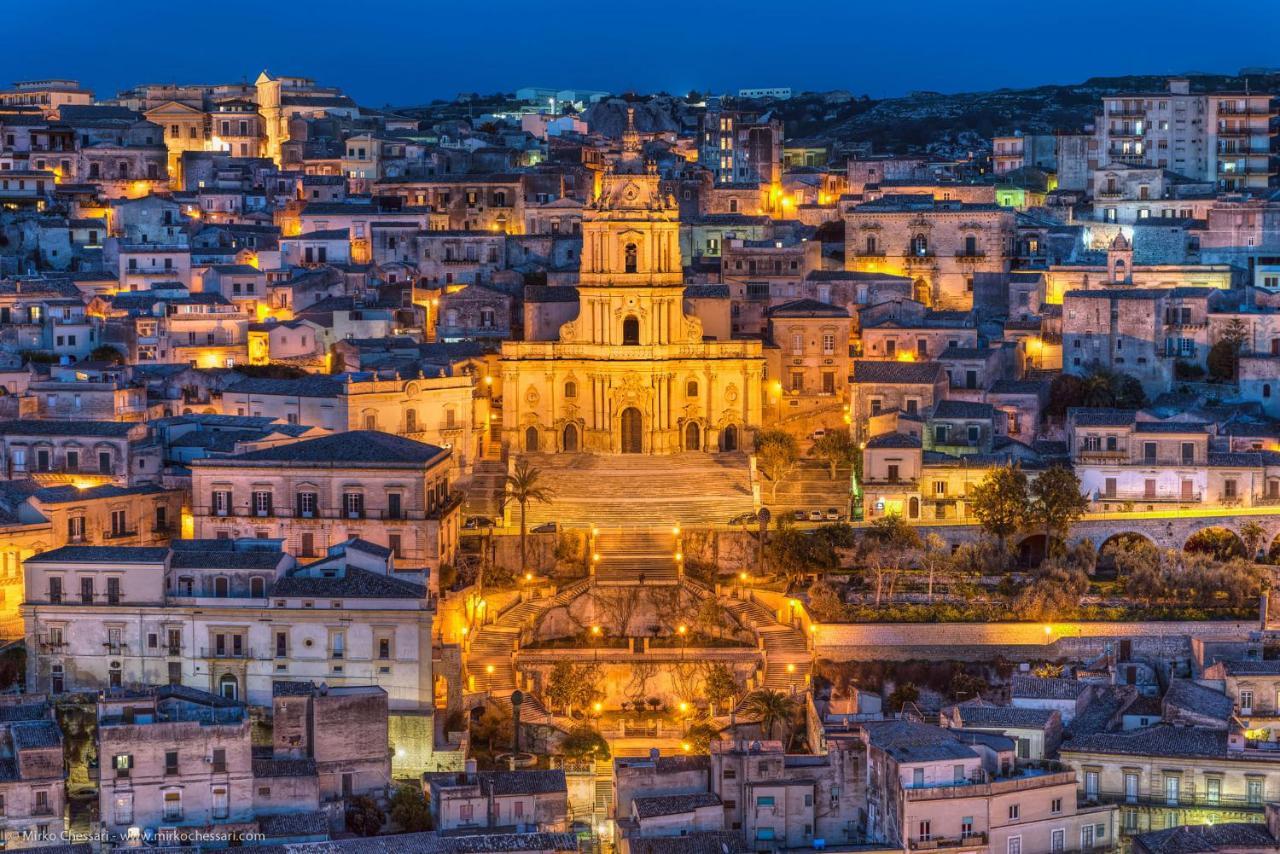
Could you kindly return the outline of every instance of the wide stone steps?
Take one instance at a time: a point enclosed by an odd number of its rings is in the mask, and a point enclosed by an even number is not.
[[[466,488],[466,497],[464,503],[464,516],[481,515],[497,519],[501,512],[501,504],[507,472],[506,466],[500,455],[497,459],[482,458],[473,468],[470,481]]]
[[[540,471],[539,481],[553,496],[550,502],[529,504],[527,511],[528,525],[534,526],[553,521],[564,527],[668,527],[676,524],[689,525],[723,524],[739,514],[755,511],[748,460],[744,454],[682,453],[671,455],[528,454],[521,457]]]
[[[676,543],[674,534],[670,532],[630,531],[600,531],[595,538],[595,553],[601,557],[596,564],[596,581],[604,585],[624,584],[640,584],[643,577],[643,584],[675,584],[678,580],[678,567],[675,559]]]
[[[836,477],[832,480],[828,464],[817,460],[800,460],[778,485],[775,496],[772,482],[766,480],[761,484],[761,500],[776,514],[785,514],[797,510],[825,510],[835,507],[842,515],[849,512],[851,466],[838,466]]]

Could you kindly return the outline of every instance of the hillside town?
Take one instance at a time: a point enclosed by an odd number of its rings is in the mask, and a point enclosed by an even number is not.
[[[1167,77],[1138,88],[1093,82],[1066,126],[1046,127],[1043,101],[989,92],[983,111],[1005,110],[986,137],[949,123],[971,102],[922,93],[892,102],[775,86],[675,95],[534,87],[408,107],[371,107],[328,81],[267,71],[230,83],[148,83],[110,94],[71,79],[24,80],[0,91],[0,847],[81,854],[130,849],[186,853],[247,846],[268,854],[570,854],[727,854],[834,851],[964,854],[1257,854],[1280,851],[1280,557],[1280,76]]]

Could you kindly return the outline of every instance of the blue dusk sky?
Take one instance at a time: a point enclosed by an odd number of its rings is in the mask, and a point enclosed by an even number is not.
[[[215,82],[251,80],[262,70],[313,77],[323,85],[337,85],[370,106],[417,104],[467,91],[511,91],[522,86],[645,91],[733,91],[741,87],[788,86],[796,90],[841,88],[877,98],[919,90],[961,91],[1075,82],[1097,75],[1233,72],[1242,67],[1280,65],[1280,8],[1275,0],[1247,0],[1219,8],[1190,0],[1135,0],[1122,6],[1100,0],[1043,3],[999,0],[942,0],[802,2],[743,0],[727,3],[597,0],[489,0],[410,0],[281,2],[233,0],[214,2],[64,0],[58,4],[0,0],[0,82],[54,76],[76,78],[104,97],[140,82]]]

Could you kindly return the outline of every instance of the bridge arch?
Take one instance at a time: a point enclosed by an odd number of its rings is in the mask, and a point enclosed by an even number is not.
[[[1219,560],[1226,560],[1236,557],[1244,557],[1246,549],[1242,540],[1237,532],[1224,525],[1206,525],[1190,535],[1183,544],[1183,551],[1208,554]]]

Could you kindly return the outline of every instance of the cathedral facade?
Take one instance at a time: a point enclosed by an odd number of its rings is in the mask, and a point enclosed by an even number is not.
[[[760,341],[716,339],[705,335],[700,318],[686,313],[677,202],[659,189],[659,175],[642,162],[638,137],[629,123],[620,161],[602,177],[599,195],[584,213],[577,317],[560,326],[558,340],[505,342],[502,349],[503,437],[511,449],[523,452],[574,452],[668,454],[683,451],[738,451],[749,442],[749,434],[760,427],[763,359]]]

